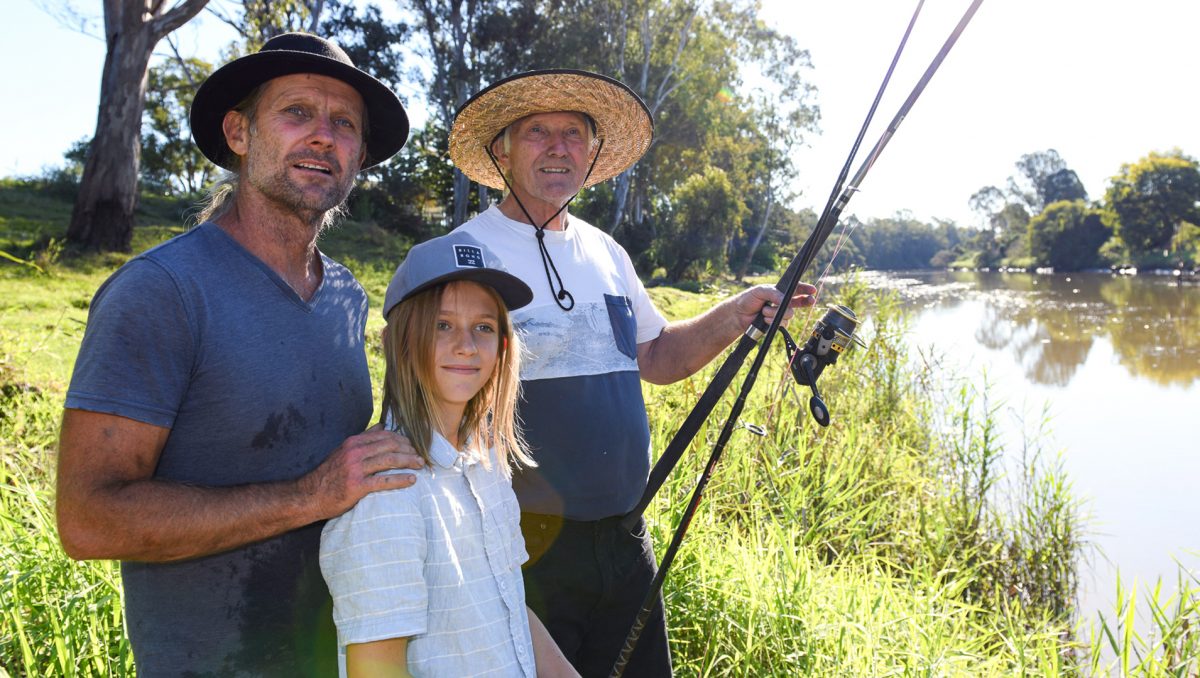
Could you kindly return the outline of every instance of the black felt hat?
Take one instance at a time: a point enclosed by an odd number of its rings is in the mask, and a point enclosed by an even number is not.
[[[388,86],[355,66],[347,54],[335,44],[317,36],[304,33],[287,33],[271,38],[258,52],[238,58],[213,72],[195,93],[190,116],[193,136],[202,153],[215,164],[229,170],[237,170],[237,158],[226,142],[222,126],[224,117],[255,88],[271,79],[291,74],[310,73],[327,76],[343,81],[356,89],[365,101],[369,128],[367,132],[367,153],[362,169],[379,164],[394,155],[406,142],[409,129],[408,118],[400,100]]]

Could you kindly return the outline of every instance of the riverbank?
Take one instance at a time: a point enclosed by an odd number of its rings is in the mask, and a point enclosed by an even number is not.
[[[935,369],[910,362],[905,349],[907,316],[896,296],[849,284],[833,300],[872,316],[869,350],[850,352],[823,376],[821,386],[834,423],[821,429],[807,415],[807,395],[787,381],[779,348],[774,348],[667,580],[665,593],[678,676],[1070,675],[1103,672],[1099,650],[1112,639],[1122,673],[1152,675],[1170,665],[1192,676],[1200,662],[1195,629],[1200,625],[1200,602],[1161,611],[1160,634],[1146,639],[1127,634],[1119,616],[1108,634],[1090,638],[1076,632],[1071,617],[1082,527],[1068,479],[1052,458],[1036,458],[1017,468],[1002,469],[995,410],[986,393],[962,385],[946,400],[947,384]],[[38,266],[0,261],[0,545],[3,561],[0,571],[0,666],[13,675],[130,675],[133,666],[122,628],[119,579],[114,563],[72,563],[58,547],[52,511],[54,451],[59,414],[92,291],[125,257],[65,256],[58,246],[70,205],[34,196],[15,197],[0,190],[0,248]],[[406,246],[369,224],[348,223],[330,233],[321,246],[356,272],[377,309],[390,274]],[[714,417],[647,513],[661,556],[721,425]],[[645,387],[655,450],[662,450],[713,374],[714,367],[671,387]],[[656,288],[651,293],[671,317],[685,317],[725,295]],[[136,233],[140,248],[179,230],[166,213],[149,213]],[[368,342],[373,378],[380,382],[382,359],[377,342]],[[796,333],[805,334],[817,316],[808,314],[792,323]],[[374,337],[382,321],[372,315],[367,331]],[[729,393],[716,416],[728,411]]]

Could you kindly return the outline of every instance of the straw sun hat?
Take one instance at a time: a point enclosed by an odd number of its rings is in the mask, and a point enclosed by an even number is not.
[[[456,113],[449,140],[449,151],[452,162],[472,181],[496,189],[505,190],[505,183],[487,153],[487,147],[508,125],[531,114],[565,111],[581,112],[591,117],[596,126],[596,137],[603,142],[598,160],[583,187],[594,185],[618,175],[636,162],[648,149],[653,137],[653,123],[649,110],[638,95],[617,80],[587,71],[563,69],[523,72],[492,84],[472,97]]]

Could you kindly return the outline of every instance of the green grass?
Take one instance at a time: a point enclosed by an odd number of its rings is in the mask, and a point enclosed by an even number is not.
[[[1108,675],[1196,677],[1200,671],[1200,581],[1183,570],[1171,586],[1118,590],[1113,612],[1078,624],[1071,617],[1085,525],[1055,453],[1030,442],[1024,450],[1001,450],[996,441],[996,404],[985,386],[908,361],[905,317],[896,300],[852,284],[837,291],[837,299],[873,321],[872,347],[848,354],[821,379],[834,424],[822,430],[807,415],[807,395],[784,378],[781,348],[775,347],[740,420],[763,427],[761,436],[742,426],[734,433],[665,585],[676,673],[681,676],[1049,676]],[[0,185],[0,250],[32,265],[0,260],[0,645],[0,675],[106,676],[132,674],[132,658],[124,635],[118,567],[112,562],[72,562],[58,546],[53,517],[53,469],[58,420],[92,291],[126,256],[77,256],[60,246],[71,203],[46,191],[10,182]],[[322,248],[354,269],[378,309],[388,278],[408,244],[369,224],[348,222],[325,236]],[[731,402],[733,388],[646,514],[662,555]],[[671,387],[645,387],[655,450],[662,450],[707,383],[716,365]],[[728,284],[691,291],[655,286],[650,293],[669,317],[690,317],[736,288]],[[152,200],[141,212],[134,246],[144,248],[178,230],[179,204]],[[368,355],[377,384],[383,367],[377,337],[383,320],[372,315]],[[796,318],[792,328],[804,334],[817,312]]]

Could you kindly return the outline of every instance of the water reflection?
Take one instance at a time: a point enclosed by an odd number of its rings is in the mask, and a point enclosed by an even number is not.
[[[1200,456],[1196,456],[1193,414],[1200,399],[1200,284],[1178,286],[1168,278],[1143,276],[925,273],[867,274],[869,286],[894,289],[913,310],[909,341],[917,358],[935,354],[949,379],[987,389],[990,403],[1003,403],[999,439],[1006,452],[1023,455],[1030,447],[1060,457],[1073,494],[1086,504],[1088,539],[1094,549],[1081,573],[1080,619],[1094,619],[1099,611],[1112,620],[1118,567],[1124,583],[1145,591],[1163,577],[1168,591],[1181,563],[1195,572],[1200,554],[1196,525],[1200,520],[1195,478],[1200,477]],[[837,300],[837,290],[830,290],[825,298]],[[871,310],[859,312],[870,323]]]
[[[1161,386],[1188,386],[1200,379],[1200,286],[1193,283],[1177,284],[1172,278],[1161,276],[1126,277],[1103,274],[1036,275],[981,272],[924,272],[900,277],[889,276],[887,284],[898,289],[903,296],[919,303],[947,308],[972,298],[983,303],[983,313],[973,336],[979,344],[992,350],[1009,350],[1029,381],[1046,386],[1066,387],[1087,359],[1099,338],[1108,339],[1116,359],[1132,378],[1149,380]]]

